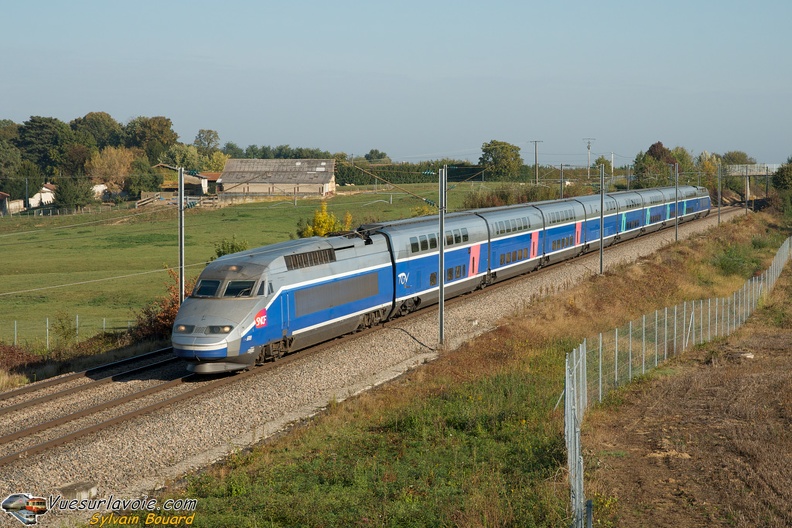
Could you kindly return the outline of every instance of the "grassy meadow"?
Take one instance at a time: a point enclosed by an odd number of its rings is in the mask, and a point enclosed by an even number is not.
[[[28,345],[39,349],[45,342],[49,319],[50,340],[57,339],[58,327],[79,327],[79,336],[88,336],[102,330],[122,330],[135,321],[136,313],[144,306],[166,293],[167,286],[173,284],[166,268],[179,268],[178,215],[174,205],[68,216],[0,217],[0,256],[0,343]],[[197,276],[215,252],[215,246],[224,240],[244,241],[251,248],[285,240],[296,233],[298,220],[311,218],[319,205],[318,199],[300,199],[293,201],[272,201],[242,204],[217,209],[193,208],[185,212],[185,263],[187,279]],[[343,192],[328,201],[328,210],[342,220],[347,211],[352,214],[354,224],[402,218],[436,211],[418,198],[398,189],[384,190],[380,185],[375,193],[374,188],[348,187],[355,192]],[[457,184],[449,193],[449,210],[460,207],[465,195],[482,184]],[[437,186],[416,184],[403,186],[411,193],[437,202]]]

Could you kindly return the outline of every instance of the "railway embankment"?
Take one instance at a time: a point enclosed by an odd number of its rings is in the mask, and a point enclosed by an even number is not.
[[[98,494],[135,495],[146,493],[207,466],[315,415],[345,399],[387,382],[437,357],[437,311],[432,309],[408,322],[395,321],[378,330],[337,344],[318,355],[305,355],[263,376],[253,376],[214,393],[210,393],[119,425],[8,466],[3,470],[2,483],[8,489],[58,490],[77,481],[93,482]],[[498,288],[488,289],[448,308],[445,319],[448,352],[496,328],[517,313],[525,314],[528,308],[539,299],[575,286],[598,271],[599,257],[595,254],[550,268]],[[673,242],[675,231],[671,229],[608,249],[605,254],[606,268],[612,269],[651,254]],[[679,236],[683,240],[717,225],[717,215],[713,214],[700,222],[680,225]],[[745,214],[741,209],[723,212],[722,221]]]

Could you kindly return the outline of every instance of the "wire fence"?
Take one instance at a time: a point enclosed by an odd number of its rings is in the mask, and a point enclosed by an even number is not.
[[[38,321],[6,321],[0,324],[0,344],[23,346],[42,347],[49,350],[60,341],[72,342],[88,339],[102,333],[129,332],[136,323],[135,319],[124,319],[97,317],[83,317],[76,315],[74,316],[66,316],[46,317]]]
[[[781,245],[769,269],[745,282],[742,288],[727,297],[688,301],[658,310],[591,340],[587,339],[567,355],[565,390],[562,396],[565,402],[565,438],[567,450],[573,526],[579,528],[592,526],[593,514],[591,501],[586,502],[583,484],[583,461],[580,434],[583,417],[589,404],[600,402],[612,391],[631,382],[634,377],[640,376],[690,347],[729,335],[741,326],[758,307],[762,299],[774,286],[784,266],[792,255],[792,236]]]

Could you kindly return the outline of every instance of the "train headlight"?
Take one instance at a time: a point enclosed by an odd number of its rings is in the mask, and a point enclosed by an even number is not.
[[[222,325],[220,326],[209,326],[207,329],[207,333],[212,334],[226,334],[230,333],[234,326],[228,325]]]
[[[189,325],[179,324],[174,327],[174,329],[175,333],[179,333],[188,334],[193,332],[195,327],[193,326],[195,325]]]

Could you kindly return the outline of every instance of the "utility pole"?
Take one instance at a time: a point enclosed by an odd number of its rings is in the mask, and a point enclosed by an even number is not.
[[[438,346],[441,350],[444,346],[444,304],[445,290],[444,286],[445,278],[444,258],[445,246],[445,223],[447,179],[447,164],[440,170],[439,187],[439,264],[438,272],[439,286],[439,296],[438,301],[439,311],[439,344]]]
[[[584,141],[587,141],[588,158],[587,171],[587,180],[590,180],[590,172],[591,162],[590,158],[591,154],[591,143],[597,139],[595,138],[583,138]]]
[[[560,191],[560,198],[563,199],[564,197],[564,165],[565,164],[561,163],[560,168],[560,184],[561,182]]]
[[[538,143],[544,142],[540,140],[533,140],[528,142],[534,143],[535,149],[535,184],[537,185],[539,184],[539,180],[538,157]]]

